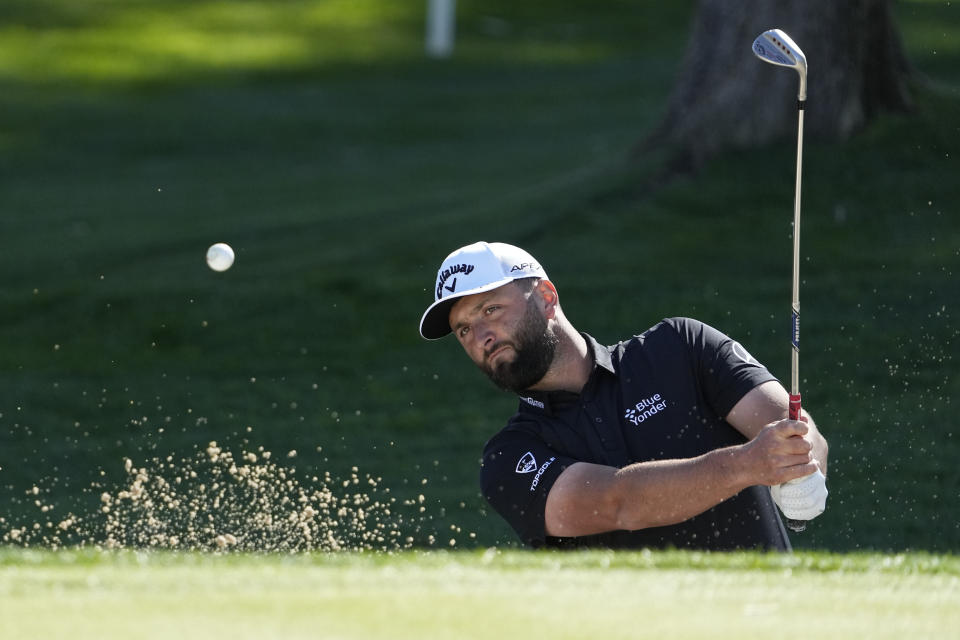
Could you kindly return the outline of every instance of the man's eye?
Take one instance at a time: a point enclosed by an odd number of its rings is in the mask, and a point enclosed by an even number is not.
[[[493,305],[485,309],[485,313],[488,315],[493,312],[501,308],[497,305]]]
[[[459,337],[463,337],[466,336],[469,331],[469,327],[462,327],[459,331],[458,333]]]

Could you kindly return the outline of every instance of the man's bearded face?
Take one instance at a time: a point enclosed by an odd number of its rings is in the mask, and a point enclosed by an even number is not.
[[[479,366],[495,385],[504,390],[519,393],[533,386],[543,378],[552,364],[559,339],[549,327],[547,320],[537,307],[535,300],[532,296],[528,300],[526,309],[513,338],[499,341],[486,350],[483,364]],[[487,356],[505,345],[512,346],[514,354],[513,360],[502,360],[495,365],[487,362]]]

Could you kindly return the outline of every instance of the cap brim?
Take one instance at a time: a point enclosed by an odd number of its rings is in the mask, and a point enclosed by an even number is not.
[[[449,320],[449,314],[452,307],[460,298],[496,289],[519,278],[505,278],[486,285],[454,294],[436,301],[428,307],[421,319],[420,326],[420,335],[426,339],[431,340],[442,338],[451,332]]]
[[[442,338],[451,332],[449,324],[449,311],[460,296],[456,296],[438,301],[429,307],[421,319],[420,330],[422,337],[431,340]]]

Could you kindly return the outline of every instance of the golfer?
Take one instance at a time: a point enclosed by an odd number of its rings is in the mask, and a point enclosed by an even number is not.
[[[454,251],[441,263],[432,302],[420,321],[421,336],[435,340],[452,332],[470,358],[498,387],[519,395],[518,410],[486,444],[482,456],[481,485],[484,497],[528,545],[558,547],[742,549],[790,550],[790,541],[775,504],[789,517],[808,520],[825,510],[827,443],[808,414],[799,421],[787,420],[788,394],[779,382],[738,343],[710,326],[689,318],[667,318],[641,334],[608,347],[576,329],[562,311],[558,290],[532,255],[510,244],[478,242]]]

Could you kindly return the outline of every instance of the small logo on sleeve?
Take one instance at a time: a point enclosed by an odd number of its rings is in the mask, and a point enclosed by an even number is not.
[[[525,474],[537,471],[531,482],[530,491],[534,491],[537,487],[543,474],[552,463],[556,460],[555,456],[548,459],[538,468],[536,460],[532,453],[528,451],[522,457],[519,461],[516,470],[517,474]]]
[[[526,452],[519,461],[516,468],[516,472],[520,474],[532,473],[537,467],[537,463],[534,456],[531,452]]]
[[[541,465],[534,477],[531,483],[530,490],[532,492],[536,489],[538,485],[543,474],[551,464],[555,461],[556,457],[551,457],[545,462]]]
[[[731,346],[731,350],[736,357],[746,363],[759,365],[760,364],[739,342],[733,342]]]

